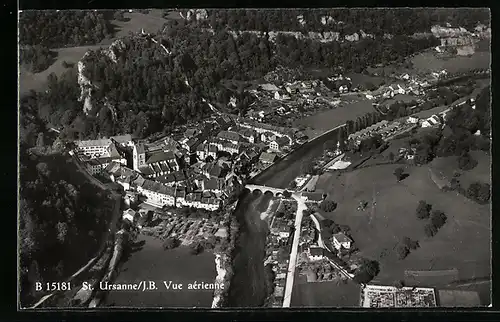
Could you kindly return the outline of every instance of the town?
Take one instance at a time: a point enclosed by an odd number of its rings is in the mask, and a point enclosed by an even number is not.
[[[116,40],[112,37],[98,49],[85,51],[74,63],[60,63],[73,74],[66,79],[48,78],[47,101],[33,107],[22,101],[23,122],[34,122],[22,129],[26,176],[25,203],[42,213],[51,207],[58,209],[54,221],[57,244],[66,244],[70,235],[84,242],[85,238],[63,219],[95,210],[95,223],[85,221],[93,246],[85,250],[86,260],[65,269],[60,259],[56,276],[89,285],[125,284],[137,280],[178,280],[182,284],[197,283],[222,286],[189,294],[167,290],[146,296],[151,305],[165,307],[259,307],[280,308],[303,307],[417,308],[490,305],[486,288],[491,284],[489,250],[491,192],[490,166],[491,157],[490,48],[491,27],[479,22],[467,28],[436,20],[423,35],[417,32],[401,37],[360,30],[344,35],[270,31],[264,36],[251,25],[237,30],[232,19],[208,9],[166,11],[154,17],[151,12],[117,11],[109,19],[122,26],[137,18],[161,21],[171,40],[145,25]],[[80,288],[76,290],[27,294],[31,307],[123,307],[142,302],[142,294]],[[372,59],[357,68],[361,55],[341,67],[319,47],[350,50],[363,43],[387,42],[397,52],[383,51],[377,55],[397,57],[393,59]],[[217,58],[222,55],[207,40],[187,54],[193,40],[184,43],[183,36],[220,40],[223,34],[226,43],[249,48],[230,57],[209,73],[201,49]],[[228,65],[259,55],[256,48],[264,53],[271,47],[282,62],[258,76],[252,72],[236,77],[238,70]],[[67,85],[80,111],[51,116],[47,109]],[[57,175],[57,181],[41,206],[29,201],[36,186]],[[342,24],[329,15],[321,15],[312,23],[326,26]],[[26,282],[41,274],[36,263],[23,270]],[[325,66],[295,66],[289,59],[321,61]],[[466,231],[474,232],[477,252],[465,246]],[[318,49],[319,55],[308,57],[296,49],[298,45]],[[143,94],[133,78],[152,79]],[[308,16],[297,15],[292,29],[307,25]],[[128,86],[114,92],[109,89],[118,86],[120,72]],[[26,237],[22,249],[35,249]],[[45,125],[36,136],[27,130]],[[220,32],[219,22],[234,29]],[[183,35],[186,30],[196,30],[196,36]],[[22,217],[23,229],[33,222]],[[143,102],[150,110],[139,112]]]

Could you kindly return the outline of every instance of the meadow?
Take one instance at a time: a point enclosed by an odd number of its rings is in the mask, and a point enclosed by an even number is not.
[[[401,165],[380,165],[361,169],[341,174],[335,173],[328,173],[321,175],[315,190],[328,193],[328,198],[338,203],[337,209],[330,213],[322,213],[323,216],[350,227],[352,236],[361,256],[378,260],[382,269],[373,282],[392,285],[396,280],[405,280],[405,270],[424,271],[457,269],[458,273],[456,279],[463,280],[490,276],[491,272],[490,256],[491,220],[490,205],[480,205],[454,192],[444,192],[438,189],[429,176],[428,166],[408,167],[404,171],[410,175],[399,183],[393,174],[395,168]],[[432,209],[442,210],[447,216],[448,220],[435,236],[430,238],[424,235],[424,226],[428,221],[418,219],[415,214],[419,200],[424,200],[432,205]],[[398,259],[395,248],[404,236],[419,241],[420,248],[411,252],[404,260]],[[368,206],[365,211],[357,211],[360,200],[368,201]],[[419,284],[426,285],[425,277],[421,276]],[[431,278],[428,283],[435,283],[436,278]]]

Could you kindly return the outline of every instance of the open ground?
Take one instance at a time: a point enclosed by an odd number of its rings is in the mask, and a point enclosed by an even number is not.
[[[306,282],[302,275],[302,279],[295,280],[291,301],[291,307],[359,307],[360,286],[351,281],[341,282]]]
[[[183,246],[170,250],[163,249],[161,240],[148,236],[140,235],[138,242],[144,241],[143,248],[131,254],[130,258],[120,267],[118,275],[114,283],[130,283],[144,281],[154,281],[159,289],[144,292],[130,291],[111,291],[107,297],[105,306],[130,307],[211,307],[213,296],[213,290],[187,290],[188,284],[196,282],[214,283],[216,274],[214,254],[206,251],[198,255],[189,254],[189,248]],[[183,290],[167,290],[162,283],[170,280],[174,283],[184,283]]]
[[[479,205],[454,192],[444,192],[438,189],[430,177],[428,166],[408,167],[404,170],[410,176],[398,183],[392,172],[401,165],[384,165],[365,168],[342,174],[332,173],[322,174],[315,190],[328,193],[329,198],[339,204],[335,212],[322,214],[338,223],[349,225],[352,236],[362,256],[378,260],[382,270],[373,282],[384,284],[393,284],[396,280],[404,279],[406,270],[435,270],[458,269],[458,279],[470,279],[491,276],[490,257],[490,205]],[[433,238],[427,238],[424,233],[425,220],[416,219],[415,211],[419,200],[424,200],[432,205],[433,209],[439,209],[446,213],[448,220]],[[399,260],[394,249],[400,240],[405,236],[419,241],[420,248],[410,253],[406,259]],[[368,201],[369,205],[365,211],[357,211],[360,200]],[[427,284],[424,276],[421,285]]]
[[[477,181],[491,184],[491,157],[481,151],[471,151],[470,154],[473,158],[478,161],[478,165],[474,168],[467,171],[463,171],[460,177],[458,178],[463,188],[467,188],[472,183]],[[435,172],[449,180],[453,179],[454,169],[457,169],[458,157],[456,156],[451,156],[449,157],[440,157],[432,161],[430,165]]]

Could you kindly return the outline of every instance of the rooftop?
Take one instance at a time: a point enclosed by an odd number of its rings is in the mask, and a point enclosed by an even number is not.
[[[78,147],[92,147],[96,146],[101,147],[106,147],[112,144],[112,141],[109,139],[100,139],[98,140],[94,140],[78,141]]]
[[[337,241],[341,243],[352,242],[352,240],[347,236],[343,233],[341,232],[339,233],[333,235],[333,236]]]
[[[173,152],[171,151],[160,151],[162,152],[157,152],[153,154],[147,158],[146,163],[149,164],[175,159],[175,156]]]

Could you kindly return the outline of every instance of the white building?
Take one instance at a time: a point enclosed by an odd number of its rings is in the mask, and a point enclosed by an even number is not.
[[[123,212],[123,216],[121,217],[125,220],[127,220],[131,223],[135,223],[134,222],[136,218],[137,213],[133,210],[129,208]]]
[[[419,118],[411,116],[409,118],[408,116],[407,123],[412,124],[417,124],[419,122]]]
[[[325,251],[322,247],[316,246],[311,246],[309,249],[308,256],[311,261],[315,261],[320,260],[324,258],[324,251]]]
[[[422,122],[421,127],[424,128],[429,127],[440,126],[442,123],[440,118],[436,115],[432,115],[432,116]]]
[[[334,235],[333,236],[333,242],[336,249],[339,250],[341,247],[346,249],[350,249],[352,241],[349,237],[344,234],[344,233],[341,232]]]
[[[76,151],[77,153],[82,154],[91,158],[108,157],[110,156],[112,146],[114,146],[110,139],[102,139],[98,140],[94,140],[78,141]]]
[[[137,192],[146,197],[146,203],[161,208],[165,206],[175,206],[175,190],[171,187],[165,186],[160,183],[150,180],[142,180],[136,180],[137,184]]]

